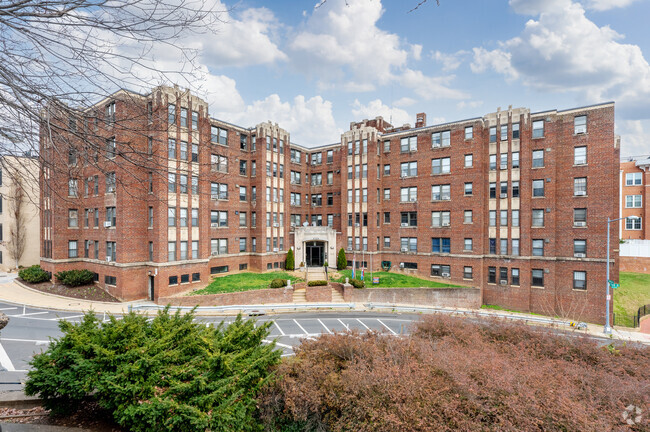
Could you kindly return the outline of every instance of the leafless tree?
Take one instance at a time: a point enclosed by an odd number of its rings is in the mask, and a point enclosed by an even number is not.
[[[6,196],[9,209],[9,214],[11,222],[10,229],[10,237],[6,244],[7,251],[11,259],[14,260],[15,268],[19,268],[19,262],[24,252],[26,244],[26,222],[27,216],[25,212],[25,208],[27,201],[22,175],[17,175],[17,170],[10,170],[7,173],[11,183],[10,189],[10,193]]]
[[[105,151],[106,138],[100,129],[84,126],[97,123],[96,104],[122,87],[138,91],[159,84],[175,82],[181,85],[194,88],[201,71],[195,64],[197,52],[184,44],[198,33],[216,31],[223,24],[220,20],[221,12],[214,0],[11,0],[0,3],[0,154],[20,156],[26,153],[38,154],[40,137],[50,141],[52,154],[67,159],[71,146],[87,154]],[[125,167],[143,164],[142,149],[129,142],[117,143],[121,150],[115,163]],[[142,113],[134,113],[127,119],[118,118],[112,126],[117,129],[133,131],[135,141],[140,131],[132,127],[133,117],[146,116],[145,107],[141,103]],[[96,163],[101,172],[110,169],[103,163]],[[44,166],[52,161],[42,158]]]

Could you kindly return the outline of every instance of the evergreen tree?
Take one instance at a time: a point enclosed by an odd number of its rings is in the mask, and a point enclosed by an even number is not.
[[[290,248],[287,254],[285,262],[285,269],[288,270],[294,270],[295,268],[295,262],[294,253],[292,248]]]
[[[345,252],[343,248],[342,247],[339,251],[337,259],[337,269],[340,270],[344,270],[347,266],[347,260]]]

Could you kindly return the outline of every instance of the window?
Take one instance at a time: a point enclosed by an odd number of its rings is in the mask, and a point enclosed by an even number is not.
[[[496,210],[490,210],[489,213],[489,226],[491,227],[495,227],[496,225]]]
[[[488,267],[488,283],[495,284],[496,282],[496,267]]]
[[[638,208],[642,207],[642,195],[628,195],[625,197],[626,201],[626,208]]]
[[[76,197],[78,193],[78,180],[76,179],[69,179],[68,186],[68,196],[71,197]]]
[[[411,162],[405,162],[401,163],[401,177],[410,177],[417,176],[417,163],[418,162],[415,161]]]
[[[390,142],[389,140],[385,140],[383,143],[384,152],[390,152]]]
[[[228,135],[228,131],[213,125],[211,127],[211,142],[214,143],[223,145],[227,146],[228,144],[227,139]]]
[[[642,219],[639,217],[627,217],[626,220],[626,230],[640,230],[641,228],[641,223]]]
[[[228,252],[228,245],[227,247],[228,240],[224,238],[219,238],[221,239],[211,239],[211,254],[214,255],[220,255],[227,254]]]
[[[519,157],[520,153],[518,152],[513,152],[512,155],[512,169],[519,168],[520,164]]]
[[[211,227],[227,227],[228,225],[228,212],[226,211],[222,211],[212,210],[211,213],[211,220],[210,218]]]
[[[333,227],[333,223],[334,215],[332,214],[327,214],[327,226],[332,227]]]
[[[111,124],[115,122],[116,118],[115,119],[116,106],[115,102],[112,102],[105,106],[105,115],[106,113],[105,121],[109,124]]]
[[[187,186],[188,179],[187,175],[180,174],[179,179],[179,192],[182,194],[187,194],[188,192],[188,184]]]
[[[450,266],[448,265],[443,265],[433,264],[431,267],[431,276],[438,277],[450,277]]]
[[[227,184],[223,183],[211,183],[211,198],[214,199],[227,200],[228,198],[228,188]]]
[[[198,226],[199,222],[199,209],[197,208],[192,208],[191,213],[191,223],[194,227]]]
[[[176,208],[174,207],[168,207],[168,226],[171,227],[175,227],[176,225]]]
[[[518,239],[512,239],[511,242],[511,255],[515,256],[519,256],[520,254],[520,240]]]
[[[180,159],[185,160],[188,158],[188,143],[184,141],[181,141],[180,144]]]
[[[107,240],[106,245],[106,261],[113,262],[117,261],[116,260],[116,242],[108,242]]]
[[[322,163],[322,152],[317,152],[319,153],[312,153],[311,156],[311,164],[314,165],[321,165]]]
[[[496,254],[496,239],[494,238],[490,238],[489,241],[489,253],[492,254]]]
[[[587,132],[587,116],[576,116],[574,119],[574,134],[583,134]]]
[[[503,238],[501,239],[500,240],[500,252],[498,252],[502,255],[507,255],[508,253],[508,240]]]
[[[503,181],[505,182],[500,182],[500,198],[507,198],[508,193],[508,185],[507,181]]]
[[[326,161],[328,164],[333,163],[333,150],[328,150],[327,153],[327,157]]]
[[[464,158],[464,167],[467,168],[471,168],[473,165],[473,155],[471,154],[466,154]]]
[[[116,285],[116,277],[114,276],[105,275],[105,284],[108,285]]]
[[[587,209],[585,208],[577,208],[575,209],[574,210],[574,226],[586,226],[587,218]]]
[[[322,184],[322,173],[313,173],[311,177],[311,185],[314,186],[321,186]]]
[[[226,273],[229,271],[229,267],[227,265],[223,265],[221,266],[211,267],[210,272],[212,274]]]
[[[471,210],[465,210],[464,213],[464,222],[465,224],[469,224],[473,223],[473,211]]]
[[[449,173],[450,171],[450,157],[445,157],[447,158],[432,159],[432,174],[442,174]]]
[[[532,255],[535,256],[543,256],[544,254],[544,240],[542,239],[533,239],[532,242]]]
[[[574,271],[573,274],[573,289],[582,290],[586,290],[586,272],[584,271]]]
[[[417,212],[401,212],[401,226],[404,227],[413,227],[417,226]]]
[[[489,142],[492,143],[496,142],[497,140],[497,130],[496,126],[493,126],[489,128]]]
[[[450,227],[450,211],[432,211],[432,227]]]
[[[400,150],[402,153],[411,152],[417,151],[417,136],[410,136],[412,137],[407,137],[401,138],[400,145]]]
[[[432,238],[432,253],[450,253],[450,238]]]
[[[642,185],[642,173],[638,172],[636,173],[627,173],[626,176],[626,186],[631,186]]]
[[[473,239],[469,238],[465,238],[464,241],[464,251],[472,251],[473,249]]]
[[[116,207],[106,207],[106,216],[105,220],[110,227],[115,227],[116,225]]]
[[[500,223],[499,221],[500,226],[507,226],[508,224],[508,210],[500,210]]]
[[[100,209],[96,208],[94,210],[94,225],[95,227],[99,227],[99,210]]]
[[[584,257],[586,254],[586,240],[582,239],[574,239],[574,256],[580,257]]]
[[[576,165],[580,165],[587,164],[587,147],[582,146],[584,147],[575,147],[574,150],[574,164]]]
[[[239,240],[239,252],[246,252],[247,246],[247,238],[243,237],[242,236]]]
[[[512,226],[514,227],[518,227],[520,226],[519,217],[520,211],[518,210],[512,210]]]
[[[417,252],[417,237],[401,237],[400,240],[401,247],[401,251],[406,252]]]
[[[574,196],[586,196],[587,194],[587,178],[585,177],[580,177],[578,178],[574,178]]]
[[[469,280],[473,279],[473,268],[470,266],[464,266],[463,271],[463,279],[469,279]]]
[[[508,281],[508,269],[504,267],[500,267],[499,270],[499,283],[507,285]]]
[[[532,184],[533,190],[533,197],[543,197],[544,195],[544,181],[543,179],[539,179],[537,180],[533,180]]]
[[[544,285],[544,270],[540,269],[533,269],[531,272],[531,277],[532,279],[531,284],[532,286],[543,287]]]
[[[417,187],[405,187],[401,188],[401,202],[415,202],[417,199]]]
[[[532,155],[532,167],[534,168],[543,167],[544,165],[544,150],[533,150]]]
[[[508,138],[508,125],[506,124],[500,126],[500,140],[502,141],[506,141]]]
[[[496,183],[492,182],[494,183],[489,183],[489,198],[493,199],[496,198]]]
[[[71,228],[78,228],[79,224],[78,223],[78,210],[76,209],[69,209],[68,212],[68,227]]]
[[[311,202],[312,206],[322,206],[322,194],[312,194],[311,197]]]
[[[199,189],[198,176],[192,176],[191,179],[191,191],[193,195],[198,195],[199,191]]]
[[[532,139],[533,138],[540,138],[544,137],[544,120],[533,121]]]
[[[515,198],[519,198],[520,194],[519,185],[519,181],[513,181],[512,184],[512,197]]]
[[[390,212],[384,212],[384,224],[390,224]]]
[[[301,198],[301,194],[299,193],[290,192],[290,205],[295,206],[300,206]]]
[[[449,130],[447,131],[437,132],[432,134],[432,148],[449,147],[450,145],[450,132]]]
[[[513,123],[512,126],[512,139],[519,139],[520,135],[520,127],[519,123]]]
[[[489,156],[489,170],[496,170],[497,164],[497,156],[496,154],[492,154],[490,155]]]
[[[246,227],[247,225],[247,212],[241,212],[240,210],[239,215],[239,226],[242,227]]]
[[[433,185],[432,188],[432,200],[434,201],[445,200],[450,200],[450,185],[446,184],[448,185]]]
[[[383,175],[385,176],[389,176],[390,174],[390,164],[385,164],[383,168]]]
[[[327,174],[326,181],[328,185],[332,185],[333,183],[333,173],[332,171],[328,171]]]
[[[245,160],[240,160],[239,167],[239,174],[242,176],[246,176],[247,174],[247,161]]]
[[[74,166],[77,165],[77,150],[75,149],[70,149],[68,153],[68,165]]]
[[[387,188],[383,190],[383,199],[386,201],[390,200],[391,193],[391,189]]]
[[[544,209],[533,209],[532,212],[532,226],[535,227],[543,227],[544,225]]]
[[[180,208],[179,211],[179,223],[180,227],[187,227],[188,225],[188,209],[186,208]]]
[[[75,240],[71,240],[69,241],[68,242],[68,257],[71,258],[78,258],[77,241]]]
[[[507,169],[508,165],[508,153],[500,153],[499,157],[500,169],[504,170]]]
[[[176,140],[172,139],[168,139],[168,158],[171,159],[175,159],[176,157]]]
[[[211,157],[211,170],[223,173],[227,173],[228,171],[228,161],[226,156],[212,154]]]
[[[469,126],[465,127],[465,140],[469,140],[473,138],[473,126]]]

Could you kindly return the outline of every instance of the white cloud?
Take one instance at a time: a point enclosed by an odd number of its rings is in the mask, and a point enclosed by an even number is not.
[[[439,51],[435,51],[431,53],[431,57],[438,62],[442,63],[442,67],[443,71],[452,71],[457,69],[462,63],[464,58],[469,52],[462,50],[452,54],[443,53]]]
[[[493,69],[499,73],[506,75],[508,78],[512,79],[517,78],[518,74],[511,64],[511,53],[497,49],[489,51],[481,47],[478,48],[473,48],[473,53],[474,57],[470,67],[473,73],[481,73],[489,69]]]
[[[460,109],[468,108],[473,109],[477,108],[483,105],[483,101],[461,101],[457,103],[457,108]]]
[[[271,94],[264,99],[255,101],[247,106],[242,110],[227,110],[218,114],[219,118],[238,124],[246,126],[253,126],[259,123],[269,121],[276,123],[291,134],[291,141],[303,145],[310,146],[327,144],[339,141],[342,130],[336,127],[333,115],[331,102],[325,100],[320,96],[315,96],[307,99],[302,95],[298,95],[291,101],[282,101],[279,95]]]
[[[400,107],[404,107],[413,105],[417,102],[415,99],[408,97],[403,97],[397,100],[398,101],[393,102],[393,106]]]
[[[421,47],[410,45],[402,41],[398,35],[384,31],[377,27],[377,23],[384,11],[380,1],[358,0],[348,3],[344,0],[329,0],[313,11],[303,30],[298,33],[290,44],[290,49],[294,52],[293,59],[298,68],[326,82],[352,80],[357,84],[370,83],[385,84],[393,78],[394,72],[405,66],[410,54],[417,59],[421,51]],[[368,91],[375,87],[367,84],[362,87]],[[346,78],[348,72],[352,77]]]
[[[199,36],[202,59],[208,66],[216,68],[226,66],[246,66],[258,64],[268,64],[280,61],[287,60],[287,57],[272,40],[272,33],[279,25],[272,11],[266,8],[251,8],[243,10],[239,15],[239,20],[226,11],[220,18],[223,22],[215,33],[207,32]],[[218,10],[228,10],[221,2],[217,1]]]
[[[468,98],[467,94],[461,91],[450,88],[449,84],[455,77],[452,75],[437,77],[426,76],[420,71],[407,68],[399,78],[400,84],[415,91],[420,96],[427,100],[436,99],[459,99]]]
[[[413,44],[415,45],[411,45],[411,56],[416,60],[421,60],[422,46],[423,45],[417,44]]]
[[[585,4],[586,7],[597,11],[604,11],[616,8],[620,8],[627,7],[637,0],[587,0]]]
[[[535,15],[542,13],[555,11],[559,9],[563,9],[571,0],[510,0],[509,4],[515,12],[520,14]]]
[[[621,121],[617,122],[616,133],[621,135],[621,155],[624,156],[650,155],[650,120],[629,120],[627,121]]]
[[[380,115],[385,120],[396,126],[400,126],[406,123],[410,123],[413,126],[415,118],[404,110],[399,108],[391,107],[385,104],[380,99],[376,99],[363,106],[358,100],[355,100],[353,104],[352,114],[355,120],[372,119]]]

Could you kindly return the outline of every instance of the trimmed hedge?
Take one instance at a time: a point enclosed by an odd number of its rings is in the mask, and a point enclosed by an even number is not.
[[[350,279],[349,282],[354,288],[365,288],[365,282],[360,280],[354,279]]]
[[[308,282],[308,286],[325,286],[329,283],[325,280],[313,280],[315,281],[310,281]]]
[[[73,287],[91,284],[94,279],[94,273],[86,269],[81,270],[74,270],[62,271],[55,274],[56,279],[61,283],[66,286]]]
[[[270,288],[281,288],[287,286],[287,280],[283,279],[273,279],[270,284],[269,287]]]
[[[18,276],[23,280],[30,283],[38,283],[48,281],[51,279],[51,273],[45,271],[38,265],[34,265],[27,268],[22,269],[18,272]]]

